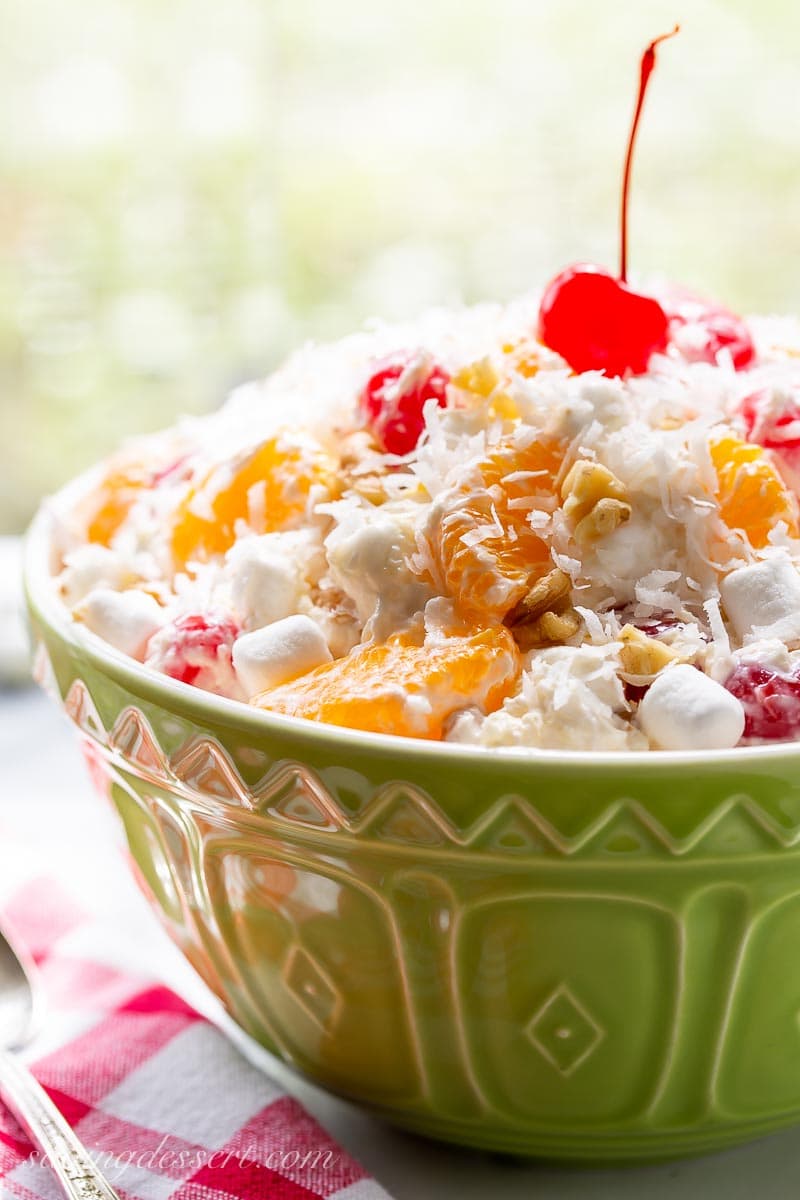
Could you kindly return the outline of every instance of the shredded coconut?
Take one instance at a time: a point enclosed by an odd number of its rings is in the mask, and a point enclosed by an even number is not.
[[[690,663],[720,684],[743,662],[800,674],[800,649],[753,634],[745,647],[719,599],[730,572],[779,556],[800,570],[796,490],[800,487],[800,325],[784,317],[749,320],[759,358],[748,370],[738,372],[724,349],[715,362],[699,361],[703,345],[702,310],[681,324],[665,353],[652,356],[648,373],[625,380],[571,372],[561,358],[535,340],[539,298],[533,294],[510,304],[428,312],[418,322],[393,326],[378,323],[333,345],[303,347],[268,380],[237,388],[221,410],[127,445],[77,502],[53,504],[58,523],[56,587],[77,622],[108,608],[109,591],[128,598],[113,608],[117,645],[126,645],[125,614],[158,613],[160,623],[144,660],[156,669],[176,655],[170,636],[176,619],[225,613],[242,636],[298,613],[318,626],[334,660],[383,642],[441,647],[488,630],[524,664],[487,713],[468,674],[445,727],[448,739],[490,746],[641,750],[649,744],[637,720],[638,697],[624,680],[651,680],[663,662]],[[385,453],[361,413],[358,398],[375,368],[395,356],[404,365],[384,391],[392,405],[423,384],[433,364],[450,377],[447,405],[426,399],[420,443],[408,454]],[[562,493],[574,464],[595,465],[626,499],[610,524],[593,521],[601,495],[569,499]],[[400,698],[412,733],[425,737],[435,707],[430,692],[387,679],[387,695]],[[713,449],[721,438],[764,445],[734,473],[728,513]],[[204,668],[195,683],[234,698],[244,694],[229,656]],[[267,479],[242,475],[258,450],[274,438],[276,465]],[[623,670],[622,652],[656,664],[651,674]],[[759,510],[778,494],[783,501],[758,537]],[[541,584],[544,610],[524,609]],[[641,631],[635,646],[625,628]]]

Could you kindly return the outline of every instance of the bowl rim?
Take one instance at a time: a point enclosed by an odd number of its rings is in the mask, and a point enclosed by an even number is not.
[[[670,767],[729,769],[800,757],[800,741],[740,747],[722,750],[635,750],[613,751],[499,747],[442,742],[365,731],[262,710],[241,701],[218,696],[159,673],[119,651],[83,626],[73,621],[53,585],[54,535],[60,524],[59,514],[95,483],[103,466],[102,462],[77,476],[42,502],[24,537],[23,578],[28,608],[64,643],[87,657],[97,669],[169,709],[177,704],[200,724],[222,722],[260,734],[288,735],[338,749],[345,760],[348,749],[414,759],[422,766],[451,763],[512,766],[517,770],[558,767],[574,770],[618,772],[622,767],[648,773]]]

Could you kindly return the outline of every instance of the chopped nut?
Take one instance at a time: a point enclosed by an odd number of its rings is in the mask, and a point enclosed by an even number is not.
[[[340,477],[343,491],[351,490],[375,505],[383,504],[387,498],[384,483],[385,471],[381,469],[381,458],[376,443],[367,431],[356,431],[343,438],[340,444]]]
[[[513,627],[512,632],[521,650],[525,651],[535,648],[562,643],[575,634],[580,627],[581,619],[573,609],[568,608],[560,612],[546,611],[533,621],[519,623]]]
[[[574,610],[570,609],[560,613],[546,612],[539,618],[538,625],[540,634],[547,642],[558,642],[563,641],[572,636],[577,632],[581,624],[581,619]]]
[[[577,524],[584,518],[603,500],[611,499],[620,502],[626,502],[628,498],[626,489],[619,479],[603,465],[589,460],[577,460],[562,482],[561,493],[565,515]]]
[[[570,605],[571,580],[569,576],[559,568],[555,568],[534,582],[525,598],[505,617],[505,624],[510,627],[519,646],[524,651],[537,647],[559,643],[574,635],[580,626],[580,617]]]
[[[345,611],[351,614],[354,612],[352,600],[341,588],[324,579],[319,581],[310,580],[309,585],[309,598],[313,604],[326,608],[332,612]]]
[[[361,626],[356,614],[352,600],[340,588],[327,583],[312,583],[309,592],[310,598],[316,611],[315,615],[320,621],[334,658],[344,657],[359,641]]]
[[[546,612],[558,612],[567,606],[571,587],[570,577],[557,567],[535,582],[528,593],[506,618],[506,624],[513,626],[534,621]]]
[[[622,644],[620,649],[619,656],[622,672],[626,675],[641,677],[652,677],[669,664],[680,657],[676,652],[656,639],[649,637],[634,626],[627,624],[620,631],[619,640]]]
[[[610,498],[603,498],[596,503],[589,513],[578,522],[574,530],[574,538],[579,544],[595,541],[606,536],[622,524],[629,520],[632,512],[630,504],[621,500]]]
[[[574,538],[579,543],[588,543],[604,537],[630,518],[632,509],[627,500],[627,492],[623,484],[612,472],[602,465],[589,460],[577,460],[572,467],[561,484],[564,514],[574,523]]]

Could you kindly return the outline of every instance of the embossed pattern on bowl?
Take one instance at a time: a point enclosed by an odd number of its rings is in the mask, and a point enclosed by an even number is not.
[[[464,1144],[572,1160],[636,1160],[702,1152],[800,1121],[800,752],[792,746],[699,755],[520,755],[426,745],[315,726],[250,710],[155,676],[73,628],[47,588],[49,521],[42,516],[29,537],[27,578],[40,681],[56,696],[79,731],[94,780],[120,814],[136,876],[171,936],[240,1024],[274,1052],[320,1083],[414,1129]]]

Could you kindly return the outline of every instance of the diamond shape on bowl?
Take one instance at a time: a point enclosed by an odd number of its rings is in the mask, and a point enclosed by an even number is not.
[[[303,947],[295,946],[290,952],[284,967],[283,974],[284,982],[295,999],[323,1033],[329,1032],[333,1024],[341,1002],[339,994],[326,972],[318,965]]]
[[[526,1028],[526,1034],[533,1045],[546,1060],[564,1076],[568,1076],[591,1055],[605,1035],[602,1028],[573,994],[566,984],[560,984],[548,997],[534,1014]]]

